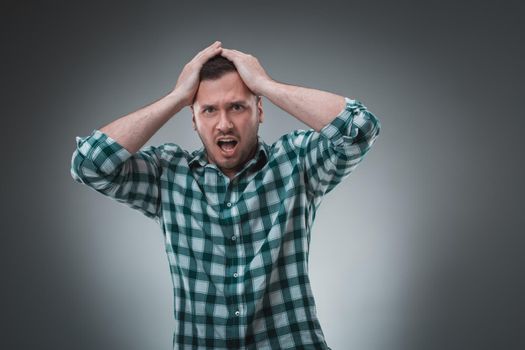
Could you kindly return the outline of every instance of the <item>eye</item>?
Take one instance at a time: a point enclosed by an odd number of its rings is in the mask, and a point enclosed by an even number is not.
[[[205,113],[210,113],[215,109],[212,107],[207,107],[202,111]]]
[[[239,111],[243,110],[244,107],[242,105],[238,104],[234,104],[232,107],[235,111]]]

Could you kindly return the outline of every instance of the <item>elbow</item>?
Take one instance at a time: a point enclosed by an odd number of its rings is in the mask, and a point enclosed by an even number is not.
[[[101,171],[99,167],[89,158],[87,158],[80,153],[77,148],[71,159],[70,174],[74,181],[85,185],[103,193],[114,186],[117,174],[111,174],[109,175]]]
[[[83,157],[82,156],[77,149],[73,154],[71,159],[70,168],[70,174],[74,181],[80,183],[85,183],[85,181],[82,170]]]
[[[371,147],[377,138],[380,133],[381,129],[381,124],[379,120],[373,113],[367,111],[363,113],[362,119],[358,128],[358,134],[355,141],[356,143],[361,144],[367,149]]]

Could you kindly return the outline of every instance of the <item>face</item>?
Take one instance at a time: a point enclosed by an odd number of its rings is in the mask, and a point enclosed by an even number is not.
[[[255,155],[258,143],[257,139],[259,124],[263,122],[262,98],[257,102],[256,97],[246,86],[237,72],[229,72],[216,80],[201,80],[194,103],[191,107],[193,115],[193,125],[205,147],[209,162],[217,165],[223,173],[231,178],[241,169],[243,165]]]

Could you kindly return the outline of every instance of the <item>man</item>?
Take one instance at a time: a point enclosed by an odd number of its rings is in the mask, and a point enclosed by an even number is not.
[[[328,349],[317,315],[308,274],[308,255],[311,226],[323,196],[352,172],[373,144],[380,130],[379,120],[359,102],[327,92],[280,83],[269,77],[256,58],[236,50],[226,49],[217,41],[196,55],[183,69],[172,92],[152,104],[119,119],[83,138],[77,137],[77,148],[73,154],[71,173],[74,179],[155,219],[163,230],[174,290],[174,313],[177,325],[173,338],[173,348],[225,349]],[[191,153],[172,143],[141,148],[162,125],[185,106],[191,106],[193,125],[204,147]],[[307,125],[312,129],[293,131],[269,146],[258,138],[258,126],[264,119],[261,95]]]

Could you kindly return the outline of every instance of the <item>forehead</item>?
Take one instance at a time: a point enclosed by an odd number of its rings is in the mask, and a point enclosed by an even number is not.
[[[228,72],[219,78],[212,80],[205,80],[201,81],[195,98],[195,104],[200,105],[205,105],[203,104],[211,105],[222,104],[237,100],[244,100],[249,102],[253,94],[244,83],[237,72]]]

